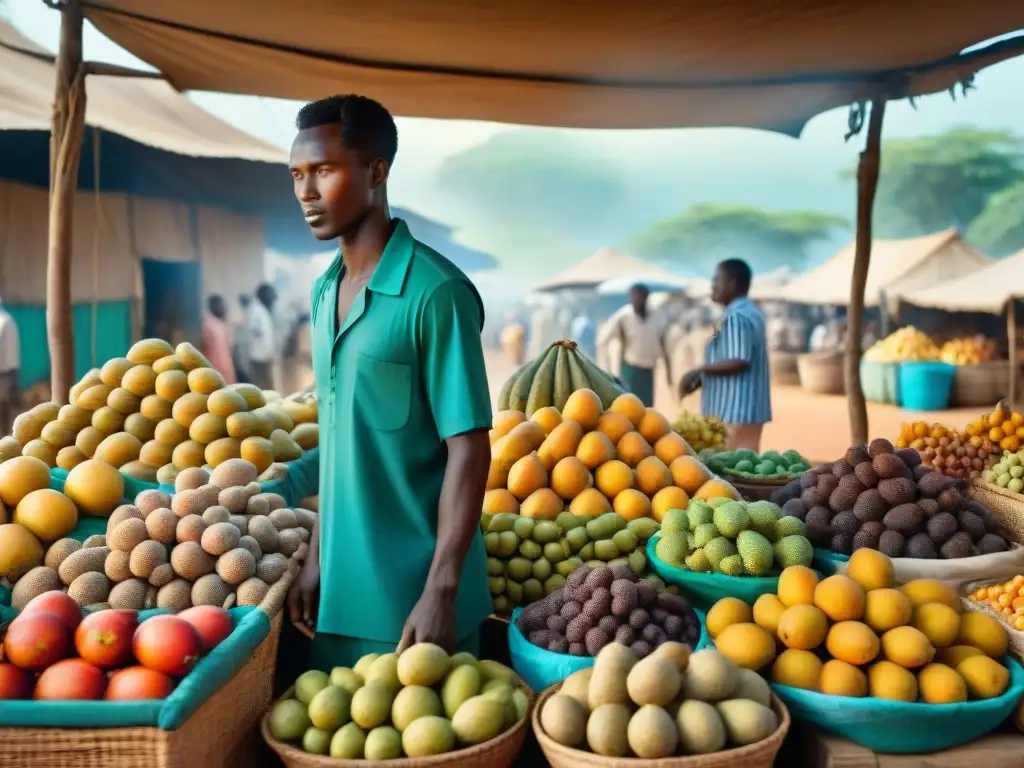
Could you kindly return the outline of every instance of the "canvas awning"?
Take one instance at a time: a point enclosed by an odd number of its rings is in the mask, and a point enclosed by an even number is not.
[[[175,87],[310,100],[340,91],[366,93],[402,116],[474,119],[529,124],[601,128],[716,126],[762,127],[797,134],[812,115],[873,96],[883,83],[890,98],[942,91],[983,67],[1024,51],[1024,40],[1008,41],[962,59],[965,48],[1024,27],[1024,4],[1005,0],[976,0],[968,6],[953,0],[723,0],[557,2],[530,0],[508,3],[456,0],[425,3],[420,0],[308,0],[298,6],[278,0],[222,0],[215,2],[128,0],[82,0],[86,18],[111,39],[166,74]]]
[[[1024,298],[1024,249],[1017,254],[993,261],[983,268],[967,272],[958,277],[931,287],[899,293],[895,298],[917,306],[957,312],[980,312],[1000,314],[1009,300]]]
[[[865,291],[864,306],[878,306],[883,293],[890,297],[908,291],[926,288],[937,285],[989,264],[990,258],[962,240],[955,227],[923,237],[900,239],[873,239],[870,266]],[[797,277],[791,282],[774,290],[764,288],[758,298],[781,300],[804,304],[844,306],[848,305],[855,252],[855,242],[850,242],[820,266]]]
[[[204,110],[161,79],[94,75],[87,78],[87,124],[155,148],[192,157],[229,158],[284,164],[288,159],[285,151],[237,129]],[[3,76],[0,91],[0,130],[50,131],[52,126],[52,105],[55,76],[54,57],[44,49],[23,36],[7,23],[0,21],[0,72]]]
[[[677,282],[678,277],[669,271],[647,261],[623,253],[613,248],[602,248],[590,256],[574,265],[542,281],[534,287],[534,291],[553,291],[576,288],[595,288],[608,280],[636,278],[639,282],[643,278]]]

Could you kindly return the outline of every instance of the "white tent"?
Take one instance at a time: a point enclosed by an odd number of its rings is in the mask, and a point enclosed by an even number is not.
[[[646,278],[666,282],[679,280],[678,276],[667,270],[649,262],[621,252],[613,248],[605,247],[578,263],[542,281],[533,288],[537,291],[553,291],[574,288],[595,288],[606,281],[617,279]]]
[[[967,272],[958,277],[928,288],[901,292],[893,297],[913,305],[952,311],[1000,314],[1009,300],[1024,297],[1024,249],[1018,253],[1003,259],[995,260],[983,268]]]
[[[873,239],[871,264],[866,283],[864,304],[869,307],[879,305],[884,294],[890,296],[935,286],[987,265],[992,261],[988,257],[964,241],[955,228],[920,237],[901,239]],[[782,300],[803,304],[846,306],[849,301],[856,243],[851,241],[828,260],[816,268],[797,277],[787,285],[779,286],[777,290],[764,289],[758,298]]]

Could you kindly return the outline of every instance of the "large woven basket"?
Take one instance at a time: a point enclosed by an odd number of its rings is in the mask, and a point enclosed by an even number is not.
[[[362,759],[343,759],[311,754],[289,744],[276,740],[270,732],[269,723],[270,712],[269,708],[261,721],[260,728],[264,740],[274,751],[287,768],[457,768],[475,766],[490,768],[509,768],[522,750],[530,718],[530,711],[512,728],[493,739],[482,744],[444,754],[421,758],[403,758],[384,761],[373,761]],[[294,696],[292,687],[278,701],[285,700]],[[525,691],[530,698],[531,710],[533,705],[533,693],[524,687]]]
[[[784,386],[799,386],[800,382],[797,361],[800,354],[791,352],[779,351],[771,351],[769,355],[770,377],[773,384]]]
[[[272,617],[270,632],[232,679],[217,691],[193,713],[178,730],[168,731],[155,727],[101,728],[93,729],[45,728],[0,728],[0,767],[12,768],[240,768],[258,765],[261,749],[258,733],[259,717],[273,698],[273,682],[282,623],[282,606],[299,566],[298,552],[284,576],[273,585],[259,608]]]
[[[770,500],[775,492],[795,478],[784,478],[780,479],[774,478],[759,481],[751,478],[736,478],[727,475],[723,478],[731,483],[746,501]]]
[[[1010,368],[1008,359],[973,365],[958,365],[955,370],[952,397],[952,403],[959,407],[978,407],[989,408],[995,403],[1009,394]]]
[[[797,362],[800,386],[807,391],[818,394],[840,395],[845,393],[845,384],[843,364],[844,357],[837,353],[808,353],[799,355]]]
[[[563,746],[552,739],[544,732],[540,724],[540,713],[545,702],[560,688],[560,684],[546,689],[540,697],[533,711],[532,722],[534,733],[547,760],[553,768],[771,768],[790,728],[791,720],[788,709],[776,695],[772,694],[772,707],[779,719],[779,728],[766,739],[755,744],[704,755],[670,757],[661,759],[613,758]]]
[[[968,496],[982,504],[998,519],[1007,537],[1018,544],[1024,544],[1024,496],[987,482],[980,477],[971,482],[968,491]]]

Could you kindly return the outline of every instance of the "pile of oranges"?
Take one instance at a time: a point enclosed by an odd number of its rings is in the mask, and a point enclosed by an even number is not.
[[[999,615],[1008,625],[1020,631],[1024,631],[1024,575],[1018,574],[1011,579],[1003,583],[979,587],[970,595],[970,599],[975,602],[986,605]]]
[[[965,433],[972,438],[977,437],[982,439],[986,438],[1003,450],[1015,452],[1021,449],[1024,444],[1024,415],[1012,411],[1000,402],[991,413],[983,415],[966,426]]]

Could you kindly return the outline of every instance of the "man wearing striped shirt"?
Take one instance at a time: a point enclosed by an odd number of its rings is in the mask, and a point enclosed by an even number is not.
[[[771,421],[771,405],[768,354],[764,315],[748,297],[752,276],[750,266],[743,260],[733,259],[719,263],[712,284],[712,299],[725,308],[721,324],[705,347],[705,364],[685,375],[680,384],[680,393],[684,396],[702,387],[701,410],[703,415],[716,417],[726,424],[729,450],[746,449],[758,452],[764,424]]]

